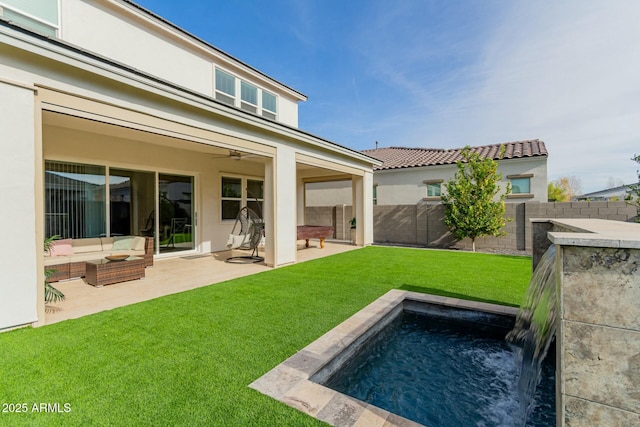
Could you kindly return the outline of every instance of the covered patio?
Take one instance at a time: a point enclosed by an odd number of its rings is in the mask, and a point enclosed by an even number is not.
[[[129,281],[97,288],[87,283],[81,278],[55,283],[55,287],[63,292],[66,297],[65,301],[45,305],[45,325],[80,317],[124,306],[237,278],[270,270],[266,263],[246,264],[225,263],[230,256],[246,255],[245,251],[222,251],[206,254],[186,255],[182,257],[156,260],[153,266],[146,269],[144,279]],[[325,242],[324,249],[320,249],[318,240],[312,240],[309,248],[305,248],[305,241],[298,241],[297,262],[307,261],[356,249],[359,247],[344,242],[334,241]]]

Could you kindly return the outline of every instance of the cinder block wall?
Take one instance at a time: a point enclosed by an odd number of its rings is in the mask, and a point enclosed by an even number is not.
[[[635,208],[623,202],[598,202],[553,202],[545,203],[539,202],[507,203],[505,217],[509,219],[504,228],[507,235],[502,237],[489,237],[476,239],[476,247],[480,249],[532,251],[532,229],[530,218],[592,218],[623,221],[634,221],[637,213]],[[373,206],[374,242],[429,247],[471,249],[471,242],[468,238],[457,242],[444,223],[445,205],[422,202],[415,205]],[[350,240],[350,226],[349,222],[352,217],[352,207],[347,205],[340,205],[333,207],[306,207],[305,223],[309,225],[332,225],[336,230],[334,238],[341,240]]]

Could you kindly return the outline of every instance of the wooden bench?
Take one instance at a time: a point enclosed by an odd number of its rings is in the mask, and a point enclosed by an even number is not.
[[[309,239],[314,238],[318,238],[320,241],[320,247],[324,249],[324,241],[326,237],[332,237],[334,233],[334,228],[330,226],[322,226],[302,225],[297,227],[297,240],[306,240],[305,247],[309,248]]]

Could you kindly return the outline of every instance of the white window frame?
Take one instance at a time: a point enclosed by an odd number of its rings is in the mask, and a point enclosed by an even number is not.
[[[260,115],[275,120],[277,120],[278,116],[278,97],[276,94],[263,90],[261,91],[262,96],[260,100]],[[264,107],[263,101],[265,93],[269,95],[274,97],[275,105],[275,111],[270,110]],[[265,116],[265,112],[269,115],[269,116]],[[272,118],[271,115],[272,115],[274,116]]]
[[[373,204],[374,206],[377,205],[378,200],[378,196],[377,192],[378,188],[378,183],[374,183],[373,186],[372,196],[373,200]]]
[[[442,190],[442,183],[445,181],[442,179],[433,179],[431,180],[424,180],[423,183],[424,183],[426,188],[426,192],[425,196],[422,200],[441,200]],[[439,191],[440,195],[434,196],[430,196],[428,193],[430,184],[431,185],[435,185],[436,183],[439,187]]]
[[[222,208],[222,200],[229,200],[240,201],[240,209],[247,206],[247,201],[255,201],[255,198],[249,196],[247,189],[248,185],[247,184],[248,181],[258,181],[263,183],[263,187],[265,181],[264,177],[260,177],[245,175],[241,175],[229,173],[222,173],[220,176],[220,201],[219,218],[221,223],[227,223],[234,222],[237,218],[222,218],[223,211]],[[241,179],[241,198],[222,197],[222,183],[225,178],[236,179]],[[264,207],[264,190],[262,197],[257,199]]]
[[[261,90],[255,85],[244,80],[240,80],[240,108],[246,111],[250,112],[254,114],[258,114],[260,108],[258,103],[260,102],[260,94]],[[256,104],[244,99],[242,95],[242,86],[243,84],[252,88],[256,90]],[[245,105],[249,106],[249,109],[243,108]]]
[[[53,37],[60,37],[60,18],[61,14],[60,7],[60,1],[56,0],[57,8],[57,15],[58,23],[54,23],[43,19],[30,13],[21,10],[15,7],[16,6],[9,5],[5,2],[0,1],[0,17],[4,17],[4,11],[5,9],[41,24],[52,29],[53,29]],[[42,33],[34,28],[29,28],[30,30],[44,34],[48,36],[52,35],[47,33]]]
[[[239,91],[239,80],[236,76],[229,72],[221,68],[216,66],[214,69],[214,97],[215,99],[228,105],[236,106],[238,97],[237,95]],[[232,95],[224,91],[217,88],[218,78],[218,72],[225,74],[232,78],[234,82],[233,86],[234,94]],[[229,99],[227,103],[226,97]],[[219,99],[218,94],[221,94]]]

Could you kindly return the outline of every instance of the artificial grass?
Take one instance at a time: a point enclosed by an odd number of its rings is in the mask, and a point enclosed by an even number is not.
[[[387,291],[394,288],[519,306],[531,275],[531,258],[470,253],[381,247],[369,247],[363,249],[299,264],[35,329],[27,328],[0,334],[0,410],[11,408],[7,405],[27,403],[27,413],[0,413],[0,425],[154,425],[287,426],[322,425],[322,423],[247,387],[255,379]],[[60,412],[33,412],[33,405],[42,403],[57,404]]]

